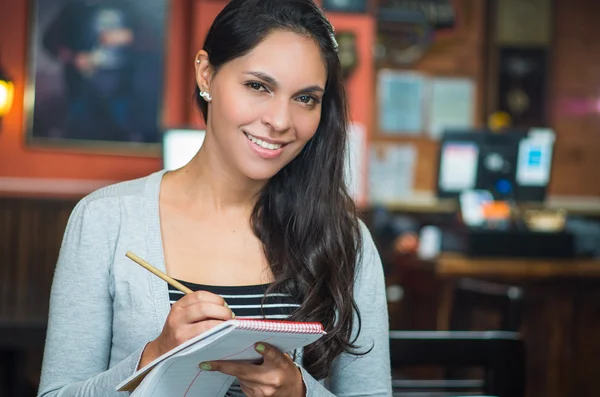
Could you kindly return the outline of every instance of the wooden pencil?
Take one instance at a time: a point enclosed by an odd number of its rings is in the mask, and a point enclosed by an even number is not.
[[[155,275],[159,277],[172,286],[185,294],[194,292],[176,280],[170,277],[164,273],[154,267],[147,262],[131,252],[127,252],[126,256],[133,261],[146,269]]]

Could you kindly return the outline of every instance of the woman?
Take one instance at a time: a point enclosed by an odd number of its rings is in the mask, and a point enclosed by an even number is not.
[[[48,332],[40,391],[41,396],[117,396],[115,385],[158,356],[219,323],[234,317],[260,317],[322,322],[328,334],[296,355],[283,354],[265,343],[255,347],[265,358],[261,365],[230,362],[204,363],[204,368],[237,376],[228,395],[269,396],[391,396],[387,313],[382,266],[369,232],[358,220],[343,180],[346,127],[346,103],[333,29],[312,0],[232,0],[216,18],[195,61],[198,104],[207,123],[206,136],[202,148],[187,166],[172,172],[161,171],[144,178],[107,187],[88,196],[75,207],[66,230],[52,290]],[[124,256],[130,250],[198,292],[184,296],[168,289],[168,285]]]

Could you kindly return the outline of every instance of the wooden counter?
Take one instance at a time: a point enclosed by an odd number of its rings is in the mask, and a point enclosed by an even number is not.
[[[485,258],[468,258],[459,254],[445,253],[430,265],[438,277],[464,277],[501,279],[507,281],[513,280],[518,281],[547,281],[553,279],[561,279],[570,278],[581,279],[600,278],[600,259],[577,259],[563,260],[541,259]]]
[[[499,258],[495,259],[474,259],[455,254],[443,254],[434,262],[421,262],[422,269],[432,274],[442,288],[439,294],[437,324],[439,329],[448,329],[450,309],[452,305],[453,285],[458,278],[467,277],[520,286],[524,292],[523,320],[521,329],[526,343],[527,355],[527,397],[600,397],[600,337],[600,260],[585,259],[557,260]]]

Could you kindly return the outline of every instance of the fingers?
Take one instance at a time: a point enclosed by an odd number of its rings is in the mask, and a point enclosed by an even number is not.
[[[200,363],[199,366],[202,370],[211,371],[217,371],[237,378],[245,395],[252,397],[281,396],[295,396],[306,395],[306,391],[300,370],[294,364],[290,357],[285,355],[272,346],[262,342],[255,345],[255,350],[263,357],[263,363],[259,365],[246,362],[226,361],[215,361]]]
[[[205,332],[213,328],[222,323],[222,321],[218,320],[205,320],[207,321],[202,321],[193,325],[194,326],[190,327],[189,331],[191,335],[189,338],[192,338]]]
[[[257,372],[258,366],[254,364],[232,361],[213,361],[211,362],[204,362],[199,365],[200,369],[207,371],[216,371],[242,379],[250,381],[256,381],[260,379],[260,375]]]
[[[197,304],[188,306],[185,309],[182,314],[182,319],[184,322],[189,324],[209,319],[226,321],[236,317],[228,307],[212,303],[201,302]]]
[[[185,295],[179,300],[174,304],[182,308],[202,302],[211,303],[223,306],[227,306],[225,300],[220,296],[207,291],[197,291]]]
[[[224,321],[230,320],[236,317],[221,296],[205,291],[198,291],[185,295],[172,306],[162,331],[156,341],[157,349],[161,354],[202,333],[218,325]]]
[[[221,296],[205,291],[197,291],[193,293],[187,294],[173,305],[173,309],[183,309],[183,322],[191,323],[210,318],[211,319],[228,320],[236,317]]]
[[[258,365],[233,361],[213,361],[200,364],[200,369],[208,371],[217,371],[235,377],[239,380],[241,387],[248,389],[244,392],[248,395],[265,396],[275,395],[276,391],[281,389],[286,381],[286,373],[282,368],[270,367],[264,365]],[[248,394],[246,391],[255,393],[256,394]]]
[[[161,355],[183,343],[222,323],[222,320],[210,320],[200,321],[193,324],[177,324],[176,320],[171,320],[168,317],[165,329],[157,339],[158,347]]]
[[[276,368],[285,370],[289,366],[294,366],[293,362],[290,357],[285,355],[272,346],[265,343],[259,343],[255,345],[255,349],[263,358],[263,362],[259,365],[251,363],[235,361],[215,361],[200,363],[200,368],[209,371],[217,371],[237,377],[238,379],[250,382],[261,382],[264,372],[269,372]],[[271,373],[271,381],[275,384],[279,383],[276,375]]]
[[[285,361],[289,361],[291,364],[291,358],[283,353],[274,347],[268,344],[260,342],[255,345],[255,350],[264,357],[264,364],[271,364],[275,366],[280,366]]]

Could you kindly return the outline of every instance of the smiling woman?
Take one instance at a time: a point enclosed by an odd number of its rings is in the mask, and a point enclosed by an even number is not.
[[[327,68],[324,63],[319,44],[312,37],[287,30],[274,30],[266,35],[259,44],[245,54],[233,57],[225,62],[219,61],[226,49],[219,46],[214,49],[210,48],[210,32],[207,38],[206,50],[197,53],[196,74],[197,84],[201,92],[209,92],[211,97],[210,106],[201,104],[207,125],[206,151],[212,151],[222,149],[226,150],[235,172],[240,171],[247,177],[254,180],[268,180],[297,156],[307,143],[315,134],[321,118],[321,103],[327,77]],[[265,164],[264,159],[272,160]]]
[[[176,171],[161,171],[144,178],[111,186],[84,198],[74,211],[67,228],[53,286],[49,325],[40,394],[44,396],[116,395],[115,386],[147,363],[191,338],[234,316],[232,309],[241,316],[320,322],[328,334],[291,357],[264,343],[264,362],[259,365],[220,361],[209,363],[211,369],[237,377],[228,396],[390,396],[391,390],[387,309],[382,264],[367,228],[359,221],[344,183],[347,107],[338,53],[332,27],[313,0],[231,0],[215,20],[195,61],[197,102],[206,122],[206,134],[202,147],[189,163]],[[171,277],[194,288],[195,292],[170,298],[167,284],[147,276],[123,257],[126,251],[135,252]],[[242,304],[249,295],[260,300]],[[88,313],[94,313],[86,322],[78,321]]]

